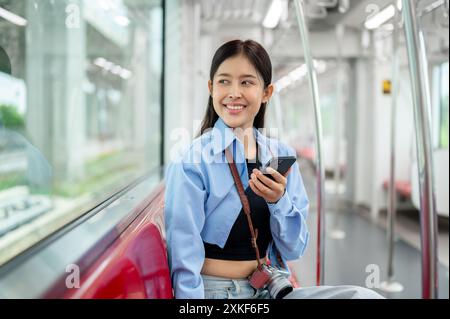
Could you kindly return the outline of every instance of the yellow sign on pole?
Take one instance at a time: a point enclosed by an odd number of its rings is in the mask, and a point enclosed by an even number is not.
[[[383,83],[383,94],[391,94],[391,81],[389,80],[384,80]]]

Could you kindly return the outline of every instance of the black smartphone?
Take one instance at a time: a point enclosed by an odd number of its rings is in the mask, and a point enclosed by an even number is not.
[[[260,171],[266,176],[274,180],[273,176],[265,171],[268,167],[270,167],[274,169],[283,175],[287,172],[292,165],[296,162],[297,158],[294,156],[281,156],[279,157],[275,157],[270,160],[267,164],[261,167]]]

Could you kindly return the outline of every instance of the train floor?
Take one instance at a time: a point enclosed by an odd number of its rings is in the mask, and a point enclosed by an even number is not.
[[[386,227],[386,214],[381,212],[375,221],[370,218],[370,213],[367,208],[349,205],[341,201],[334,201],[332,192],[336,189],[328,179],[325,184],[326,212],[325,267],[324,285],[355,285],[367,287],[366,283],[377,286],[387,279],[388,245]],[[396,222],[396,235],[394,243],[394,280],[403,286],[403,291],[394,293],[387,293],[379,289],[373,288],[387,298],[421,298],[421,265],[420,242],[420,229],[418,211],[398,211]],[[308,246],[303,257],[291,263],[301,286],[316,286],[317,220],[316,200],[314,192],[316,188],[315,174],[312,166],[300,160],[302,175],[310,200],[310,207],[308,219],[308,225],[310,232],[310,238]],[[449,231],[448,218],[439,218],[438,245],[438,273],[439,283],[438,294],[439,298],[449,298]],[[344,238],[336,239],[334,235],[336,229],[346,234]]]
[[[404,287],[403,292],[388,293],[376,288],[380,284],[386,280],[387,270],[388,248],[386,232],[384,228],[365,217],[363,213],[353,210],[336,212],[328,211],[326,223],[327,234],[325,242],[325,285],[353,285],[374,287],[376,291],[388,298],[421,298],[421,256],[418,247],[402,237],[403,231],[402,227],[397,227],[401,232],[397,234],[394,246],[394,279]],[[310,240],[304,256],[291,264],[297,275],[298,280],[301,286],[310,286],[315,285],[316,271],[317,220],[315,210],[311,209],[308,221],[310,232]],[[439,298],[449,298],[449,277],[448,260],[446,266],[442,259],[438,265],[439,287]],[[440,232],[439,240],[440,250],[446,250],[448,259],[448,228],[446,233]],[[345,233],[345,237],[341,239],[332,238],[331,234],[335,228]],[[336,217],[339,221],[336,227]],[[401,224],[400,218],[397,224]]]

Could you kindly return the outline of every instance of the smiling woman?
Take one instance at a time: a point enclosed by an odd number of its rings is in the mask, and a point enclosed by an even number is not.
[[[187,151],[169,165],[166,172],[165,207],[165,222],[169,264],[176,298],[236,299],[299,298],[380,298],[377,294],[360,287],[315,287],[311,289],[294,289],[288,279],[287,261],[297,259],[304,253],[309,237],[306,221],[309,203],[297,163],[293,165],[292,171],[283,175],[273,169],[270,173],[273,179],[263,175],[259,169],[272,156],[295,156],[294,150],[278,140],[268,138],[257,130],[263,128],[266,106],[273,92],[270,58],[265,49],[255,41],[234,40],[223,44],[214,55],[208,84],[210,96],[201,131],[201,136],[192,142]],[[212,152],[201,152],[200,164],[190,160],[197,151],[211,148]]]
[[[266,104],[271,96],[273,91],[273,85],[270,84],[266,86],[262,77],[249,59],[244,53],[228,59],[220,65],[214,78],[208,82],[213,101],[214,109],[219,116],[223,116],[225,122],[229,125],[235,128],[247,129],[253,127],[253,118],[257,115],[260,110],[261,106]],[[236,115],[240,114],[242,116],[227,116],[227,114],[232,115]]]
[[[269,57],[266,51],[256,42],[250,40],[246,41],[235,40],[229,42],[218,49],[213,58],[210,73],[210,79],[208,83],[210,95],[205,116],[202,123],[200,134],[204,133],[206,129],[213,127],[217,119],[223,115],[225,123],[235,128],[240,128],[244,130],[252,127],[263,128],[267,103],[273,93],[272,76],[272,65]]]

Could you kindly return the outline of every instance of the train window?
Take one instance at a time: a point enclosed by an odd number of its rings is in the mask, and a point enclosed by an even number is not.
[[[160,125],[162,60],[163,18],[162,1],[118,0],[91,1],[86,0],[57,1],[49,0],[0,0],[0,266],[30,246],[67,224],[146,173],[159,168],[161,135]]]
[[[447,62],[437,65],[433,69],[433,92],[432,96],[433,100],[433,125],[434,129],[433,136],[433,144],[435,148],[448,149],[449,145],[449,87],[448,89],[449,81],[449,63]]]
[[[439,144],[440,148],[449,148],[449,63],[447,62],[439,66],[439,79],[440,93],[439,97],[440,111],[439,140]]]

